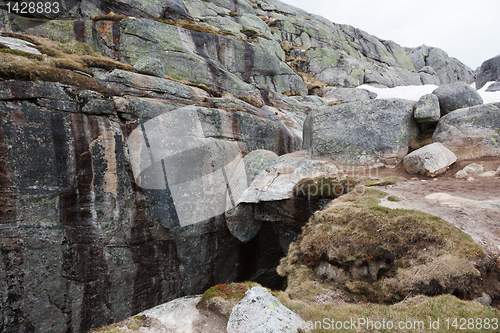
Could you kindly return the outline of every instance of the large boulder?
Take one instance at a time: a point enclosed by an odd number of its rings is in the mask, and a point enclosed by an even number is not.
[[[439,100],[437,96],[433,94],[426,94],[419,99],[415,107],[414,116],[416,121],[423,124],[436,123],[440,120],[440,111]]]
[[[267,290],[262,287],[254,287],[245,293],[244,298],[232,310],[227,326],[227,333],[252,333],[269,332],[296,333],[302,331],[306,326],[306,322],[302,320],[299,316],[285,306]]]
[[[480,105],[454,111],[441,118],[433,136],[433,142],[440,142],[455,153],[459,160],[475,158],[479,158],[485,156],[500,156],[500,103],[494,103],[490,104]]]
[[[413,116],[414,102],[394,99],[377,99],[368,101],[362,101],[332,106],[322,111],[310,113],[304,125],[304,148],[309,149],[310,156],[325,156],[338,163],[352,165],[373,165],[382,164],[392,166],[397,165],[407,153],[409,141],[418,134],[418,128]]]
[[[409,174],[421,174],[430,177],[434,177],[446,171],[457,159],[456,155],[442,144],[438,142],[423,147],[407,155],[404,159],[404,166]]]
[[[500,77],[500,55],[495,57],[487,60],[483,62],[477,74],[476,83],[476,89],[480,89],[488,82],[493,81],[497,81]]]
[[[476,90],[475,90],[469,85],[463,82],[458,82],[450,84],[441,86],[436,89],[431,93],[438,97],[442,117],[452,111],[462,108],[478,105],[483,103],[482,98]]]

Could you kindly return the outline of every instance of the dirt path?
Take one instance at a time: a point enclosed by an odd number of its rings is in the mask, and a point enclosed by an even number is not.
[[[470,235],[480,244],[495,261],[500,255],[500,177],[493,177],[483,178],[477,177],[471,181],[454,179],[453,175],[467,165],[471,163],[476,163],[483,166],[485,172],[496,170],[500,165],[500,159],[487,158],[489,159],[473,160],[458,162],[444,174],[433,179],[419,176],[408,175],[402,166],[393,170],[384,169],[379,171],[379,177],[400,176],[405,178],[409,181],[380,187],[384,191],[399,198],[399,202],[384,200],[382,204],[391,208],[397,208],[414,209],[438,216],[444,219]]]

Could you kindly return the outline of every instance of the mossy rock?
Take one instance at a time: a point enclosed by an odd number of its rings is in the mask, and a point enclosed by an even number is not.
[[[282,260],[278,268],[278,274],[288,277],[289,293],[302,294],[300,285],[307,281],[315,281],[321,284],[332,284],[369,301],[384,302],[400,301],[409,295],[421,294],[430,295],[453,293],[468,300],[479,292],[478,288],[481,278],[480,267],[484,254],[482,249],[472,238],[441,218],[417,211],[400,209],[391,209],[378,205],[380,199],[387,197],[386,193],[368,188],[363,195],[354,192],[343,196],[333,201],[326,209],[315,213],[304,227],[297,241],[291,245],[287,257]]]
[[[202,309],[206,309],[224,317],[228,321],[232,308],[242,300],[246,292],[253,287],[260,286],[257,282],[246,282],[239,283],[221,284],[217,285],[210,288],[204,292],[199,303],[198,302],[197,308]]]

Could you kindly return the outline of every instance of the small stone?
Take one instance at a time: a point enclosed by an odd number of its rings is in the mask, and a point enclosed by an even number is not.
[[[495,176],[500,176],[500,167],[498,167],[496,171]]]
[[[466,179],[467,177],[467,172],[463,170],[459,170],[459,171],[455,173],[454,178],[457,179]]]
[[[463,170],[468,174],[475,174],[482,173],[483,171],[483,166],[475,163],[474,163],[467,165]]]
[[[472,177],[467,177],[467,181],[473,181],[476,179]]]
[[[481,297],[474,298],[473,301],[477,302],[483,305],[487,306],[491,305],[492,299],[489,295],[483,292]]]

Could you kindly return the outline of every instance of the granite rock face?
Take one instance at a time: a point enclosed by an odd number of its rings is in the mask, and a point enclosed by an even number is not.
[[[131,135],[139,128],[148,128],[148,122],[164,115],[188,109],[198,120],[206,142],[214,142],[223,150],[210,158],[214,161],[225,160],[222,151],[234,151],[241,155],[257,149],[267,149],[282,154],[301,147],[301,132],[294,137],[275,114],[240,101],[224,98],[209,98],[199,106],[188,106],[194,101],[186,99],[193,91],[190,87],[151,76],[138,80],[124,80],[130,87],[165,87],[165,91],[156,98],[127,95],[107,97],[92,91],[79,91],[71,86],[50,82],[3,81],[0,85],[3,176],[1,191],[5,208],[1,232],[3,251],[2,298],[10,300],[3,304],[2,325],[6,331],[44,332],[50,330],[85,332],[96,327],[117,321],[143,310],[187,294],[200,293],[211,285],[252,275],[260,264],[247,265],[244,245],[230,234],[222,213],[195,224],[182,226],[174,205],[175,197],[173,191],[144,187],[133,171],[139,160]],[[258,235],[252,244],[254,251],[271,244]],[[260,167],[251,162],[247,175],[257,172]],[[116,84],[116,74],[102,84]],[[209,162],[200,176],[212,170]],[[150,86],[146,78],[161,83]],[[231,177],[233,168],[227,166],[227,176]],[[278,156],[270,151],[266,156]]]
[[[310,156],[325,156],[340,164],[355,165],[369,165],[373,166],[379,164],[396,166],[407,153],[409,141],[418,134],[418,128],[413,116],[414,102],[392,99],[382,100],[375,100],[354,102],[332,106],[322,111],[310,113],[304,125],[304,148],[308,148]]]
[[[180,0],[135,2],[124,0],[117,2],[105,2],[87,1],[79,2],[65,18],[73,20],[54,20],[44,24],[31,25],[19,19],[11,19],[4,30],[42,36],[64,41],[75,39],[89,43],[113,58],[135,65],[139,62],[140,71],[162,73],[175,78],[208,85],[235,95],[250,95],[253,86],[283,93],[307,94],[308,86],[298,74],[307,73],[320,82],[342,87],[355,87],[364,83],[378,84],[390,87],[413,84],[417,85],[430,83],[445,84],[461,80],[470,83],[475,79],[472,70],[440,49],[423,46],[409,51],[391,41],[384,41],[352,26],[333,23],[320,16],[312,15],[286,4],[269,0],[249,1],[206,1]],[[107,14],[111,12],[130,17],[115,21],[103,19],[95,21],[89,20],[97,15]]]
[[[352,26],[336,24],[275,0],[195,0],[105,1],[82,0],[57,19],[38,22],[0,12],[0,31],[9,33],[27,54],[3,58],[1,65],[20,65],[10,59],[37,62],[37,68],[45,68],[53,56],[30,36],[42,37],[63,43],[58,46],[58,64],[49,75],[30,76],[2,70],[0,80],[0,237],[1,241],[0,280],[0,330],[7,332],[84,332],[122,319],[175,298],[200,293],[214,284],[251,279],[277,289],[283,285],[274,269],[311,214],[326,203],[291,196],[291,192],[306,170],[335,172],[335,164],[293,154],[304,147],[312,155],[348,164],[393,166],[401,161],[418,129],[412,115],[414,103],[400,100],[375,100],[371,92],[347,90],[364,83],[388,86],[469,81],[470,69],[436,49],[413,53],[390,41],[384,41]],[[495,104],[467,121],[476,129],[458,140],[483,147],[485,152],[496,153]],[[455,132],[452,127],[468,118],[454,118],[441,119],[436,136],[445,145],[453,145]],[[86,71],[66,58],[76,56],[85,63]],[[345,104],[328,107],[328,102],[353,102]],[[248,201],[240,200],[249,186]],[[257,200],[261,185],[268,188]],[[8,48],[12,40],[1,39]]]
[[[408,56],[419,74],[426,73],[420,76],[423,84],[434,84],[443,85],[461,81],[471,84],[475,79],[475,72],[455,58],[449,57],[447,53],[438,48],[423,45],[407,51]],[[438,80],[434,80],[436,76]]]

